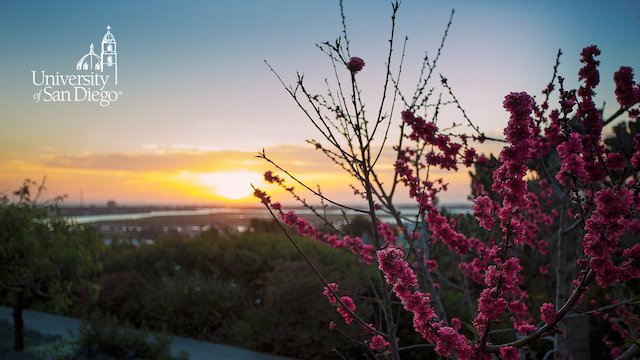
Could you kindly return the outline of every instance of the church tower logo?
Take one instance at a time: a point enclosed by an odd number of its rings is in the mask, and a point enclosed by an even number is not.
[[[117,43],[114,35],[111,31],[111,26],[108,25],[100,43],[99,54],[97,53],[93,43],[89,44],[89,52],[84,55],[76,62],[75,69],[78,73],[68,74],[62,74],[57,71],[53,74],[46,71],[32,71],[32,84],[39,88],[33,95],[35,102],[97,102],[101,107],[105,107],[118,100],[122,92],[113,89],[118,83],[118,60]]]
[[[107,31],[102,38],[101,45],[101,50],[100,55],[97,55],[94,50],[94,44],[90,44],[90,51],[78,61],[76,66],[76,70],[85,71],[98,71],[102,73],[112,71],[113,75],[114,83],[116,86],[118,82],[117,73],[117,56],[116,41],[114,35],[110,32],[111,28],[109,25],[106,27]]]

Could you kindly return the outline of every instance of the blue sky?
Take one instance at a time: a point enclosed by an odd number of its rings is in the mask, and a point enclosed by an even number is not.
[[[322,80],[331,74],[330,64],[314,44],[336,38],[341,32],[337,1],[278,0],[266,1],[112,1],[108,2],[8,0],[0,2],[0,126],[0,151],[7,162],[33,165],[14,170],[16,174],[43,165],[44,158],[84,155],[122,155],[143,154],[160,149],[192,149],[196,151],[239,151],[251,154],[265,146],[300,145],[315,134],[264,64],[266,58],[287,81],[293,81],[297,70],[303,72],[312,87],[322,92]],[[403,0],[398,17],[397,38],[409,37],[404,81],[409,89],[424,51],[435,52],[452,7],[457,11],[438,70],[447,78],[470,115],[487,133],[498,133],[508,119],[501,106],[503,96],[510,91],[528,91],[537,95],[550,79],[557,48],[564,50],[560,72],[575,87],[581,47],[596,43],[602,50],[600,101],[606,101],[613,112],[612,88],[612,73],[621,65],[640,67],[640,2],[631,0],[605,1],[431,1]],[[90,42],[97,46],[108,24],[119,43],[119,89],[123,94],[117,102],[104,109],[88,103],[34,103],[30,70],[72,73],[77,60],[86,53]],[[367,99],[375,103],[383,76],[384,56],[389,33],[389,1],[344,0],[353,55],[361,56],[368,63],[359,75],[364,91],[373,90]],[[0,171],[0,181],[15,181],[15,176]]]

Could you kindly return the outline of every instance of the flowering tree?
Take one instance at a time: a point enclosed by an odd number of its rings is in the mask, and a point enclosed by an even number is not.
[[[301,235],[353,253],[364,265],[373,264],[380,270],[379,283],[370,282],[381,316],[371,320],[358,316],[358,300],[339,286],[339,279],[326,279],[300,251],[324,285],[324,293],[348,326],[359,326],[366,338],[362,343],[374,358],[400,359],[404,350],[432,347],[438,356],[466,359],[490,359],[495,354],[504,359],[519,359],[521,355],[535,356],[541,339],[552,339],[555,359],[568,357],[565,341],[570,318],[598,315],[617,332],[606,340],[613,356],[632,356],[638,349],[638,298],[632,287],[640,276],[640,218],[640,136],[638,129],[640,86],[634,82],[632,68],[622,66],[614,76],[619,109],[606,119],[593,100],[600,80],[598,70],[600,50],[590,45],[581,52],[580,87],[576,90],[564,89],[564,79],[557,74],[561,51],[541,102],[523,91],[506,94],[502,107],[511,115],[502,139],[488,137],[468,118],[447,79],[440,76],[441,94],[436,97],[433,76],[451,24],[451,18],[434,59],[425,56],[415,91],[411,95],[401,91],[400,84],[406,39],[396,68],[393,72],[396,15],[399,7],[397,2],[392,4],[391,31],[381,101],[372,111],[366,107],[358,80],[365,68],[365,60],[351,55],[342,6],[343,34],[335,41],[318,45],[334,66],[335,87],[322,96],[312,93],[299,74],[295,86],[287,86],[270,65],[271,69],[322,138],[307,141],[353,178],[352,190],[365,206],[348,207],[311,188],[267,156],[264,151],[258,155],[276,168],[280,175],[270,170],[264,175],[267,182],[279,185],[318,216],[326,231],[284,207],[259,188],[254,193],[280,223],[287,237],[297,247],[287,225]],[[473,219],[452,216],[438,207],[438,197],[448,189],[445,181],[432,175],[434,169],[456,172],[465,167],[473,167],[472,182]],[[372,223],[371,239],[364,240],[334,225],[325,215],[328,206],[340,207],[348,223],[347,211],[366,215]],[[529,292],[533,274],[548,276],[547,283],[554,283],[553,295]],[[410,343],[415,338],[400,338],[400,317],[408,315],[423,343]],[[488,141],[504,143],[498,158],[479,154],[472,145]],[[466,128],[440,120],[440,112],[446,105],[458,108]],[[417,216],[407,216],[396,205],[404,187],[418,209]],[[471,311],[456,313],[442,299],[445,293],[457,292]],[[286,181],[317,195],[322,205],[314,208]],[[393,173],[389,176],[381,164],[384,151],[394,151]],[[398,112],[400,133],[396,143],[390,147],[390,128],[395,125]],[[605,141],[606,126],[618,122],[615,136]],[[557,88],[557,108],[552,110],[552,97]],[[381,215],[394,219],[392,223],[381,221]]]

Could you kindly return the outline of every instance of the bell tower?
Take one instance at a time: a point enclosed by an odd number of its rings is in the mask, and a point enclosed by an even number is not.
[[[112,70],[114,75],[114,84],[117,85],[117,56],[116,41],[114,36],[110,31],[111,27],[108,25],[106,28],[108,32],[105,33],[101,42],[101,72]]]

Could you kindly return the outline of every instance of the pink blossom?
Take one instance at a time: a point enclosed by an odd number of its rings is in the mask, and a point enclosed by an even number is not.
[[[611,170],[620,170],[624,169],[626,165],[626,161],[624,155],[620,153],[616,152],[614,153],[609,153],[607,156],[606,163],[607,167]]]
[[[263,191],[259,189],[255,189],[254,192],[254,196],[260,199],[263,204],[268,205],[270,204],[270,197]]]
[[[556,313],[555,306],[551,303],[545,303],[541,305],[540,310],[541,314],[541,318],[545,323],[550,324],[554,322],[557,316],[557,311]]]
[[[272,171],[268,171],[264,173],[264,179],[269,183],[273,183],[282,184],[284,181],[285,180],[281,178],[276,175],[273,175]]]
[[[573,176],[578,180],[585,182],[588,180],[588,174],[585,169],[585,162],[581,155],[583,151],[581,138],[578,133],[573,132],[569,136],[567,140],[559,145],[557,149],[561,162],[561,166],[560,170],[556,175],[557,180],[562,183],[567,183],[567,176]]]
[[[432,122],[425,121],[422,117],[416,116],[412,111],[406,110],[401,113],[403,121],[411,127],[412,131],[410,138],[417,141],[420,140],[424,141],[428,143],[433,143],[435,140],[435,135],[438,129],[436,125]]]
[[[640,99],[640,94],[635,86],[636,85],[633,79],[633,69],[629,67],[622,66],[614,75],[614,80],[616,84],[615,94],[618,102],[621,106],[629,107],[636,103]]]
[[[489,231],[491,230],[495,222],[492,214],[493,210],[493,201],[487,196],[480,196],[475,199],[473,208],[474,210],[474,215],[478,221],[480,225],[485,229]]]
[[[591,45],[583,49],[581,55],[582,57],[580,61],[585,64],[579,71],[579,79],[585,79],[585,87],[581,87],[579,93],[580,96],[592,96],[593,94],[592,89],[596,87],[599,83],[599,73],[596,67],[601,63],[594,58],[602,54],[596,45]]]
[[[351,313],[355,311],[356,307],[351,297],[347,296],[343,296],[339,299],[350,312],[344,309],[341,305],[337,307],[337,312],[342,316],[346,324],[349,325],[353,320],[353,316],[352,318]]]
[[[330,303],[333,304],[337,301],[333,293],[337,292],[339,287],[338,284],[334,283],[328,283],[328,287],[326,286],[324,287],[323,294],[328,298]]]
[[[365,65],[365,61],[358,57],[351,57],[346,66],[353,74],[357,74]]]
[[[498,320],[500,316],[506,310],[508,303],[503,297],[497,297],[496,290],[495,288],[485,288],[481,293],[478,302],[478,313],[474,321],[474,325],[479,333],[483,334],[489,322]]]
[[[606,176],[604,165],[600,163],[598,153],[605,152],[601,143],[602,121],[601,114],[594,103],[593,98],[595,94],[594,89],[599,83],[599,74],[598,69],[599,61],[595,60],[595,56],[600,55],[600,50],[594,45],[583,48],[581,61],[585,64],[579,71],[579,78],[585,82],[578,90],[578,94],[581,98],[576,115],[581,121],[581,124],[586,132],[582,135],[583,147],[583,156],[585,163],[585,169],[589,175],[588,182],[595,182],[603,180]]]
[[[450,321],[452,327],[457,331],[459,331],[461,328],[462,324],[459,318],[455,317],[452,317]]]
[[[300,235],[305,236],[311,239],[325,243],[333,247],[350,249],[352,253],[358,256],[363,263],[370,264],[373,260],[374,249],[372,245],[364,243],[360,237],[344,236],[341,240],[335,234],[328,234],[320,232],[317,228],[312,225],[305,219],[298,216],[295,212],[291,211],[285,213],[280,210],[279,215],[284,223],[290,226],[295,227]]]
[[[440,240],[452,250],[460,254],[464,254],[469,251],[471,244],[470,239],[455,230],[455,226],[445,216],[441,214],[437,207],[431,204],[425,206],[427,210],[426,220],[430,231],[434,240]]]
[[[549,270],[549,268],[548,264],[543,264],[545,265],[539,265],[538,270],[539,273],[544,275],[548,274]]]
[[[374,335],[371,339],[369,346],[370,349],[375,351],[379,351],[387,349],[390,345],[390,343],[384,339],[385,338],[380,335]]]
[[[611,357],[615,359],[616,358],[620,356],[623,352],[621,348],[616,346],[613,346],[610,351]]]
[[[515,330],[524,335],[532,333],[536,331],[536,326],[531,324],[525,323],[517,323],[519,324],[514,324]]]
[[[335,283],[330,283],[324,287],[323,293],[328,299],[331,304],[337,307],[337,311],[343,318],[346,324],[349,325],[353,320],[351,313],[355,312],[356,307],[351,297],[345,296],[339,297],[340,301],[337,300],[334,294],[337,292],[339,286]],[[330,323],[330,328],[335,328],[335,322],[333,325]],[[350,311],[345,310],[345,306]]]
[[[393,291],[400,300],[405,310],[413,313],[413,320],[414,330],[420,334],[428,341],[436,343],[436,352],[444,356],[449,356],[452,351],[457,351],[460,358],[465,359],[469,358],[471,349],[463,335],[459,334],[455,329],[447,326],[441,326],[433,322],[437,317],[431,304],[429,295],[412,289],[418,285],[416,275],[403,258],[403,251],[397,248],[388,247],[378,251],[379,268],[383,273],[388,284],[393,285]]]
[[[394,245],[396,244],[397,238],[393,230],[389,224],[383,222],[379,222],[378,227],[378,231],[387,244]]]
[[[388,284],[393,285],[397,282],[403,285],[403,287],[412,288],[418,285],[417,277],[403,258],[403,253],[401,249],[390,246],[377,252],[379,263],[379,268],[383,273]]]
[[[516,360],[520,359],[518,350],[516,348],[509,346],[505,347],[501,347],[499,351],[501,360]]]
[[[471,166],[475,160],[476,158],[477,160],[478,156],[475,149],[473,148],[467,148],[464,153],[464,161],[465,166]]]
[[[438,269],[438,262],[435,260],[431,259],[429,260],[425,260],[425,262],[424,262],[430,272],[436,272]]]
[[[435,350],[439,355],[448,357],[455,351],[461,353],[460,356],[462,358],[466,355],[471,352],[471,347],[468,345],[465,337],[457,332],[456,330],[448,326],[444,326],[437,331],[438,339],[436,342],[436,346]]]
[[[514,228],[514,214],[519,209],[527,207],[528,203],[526,195],[527,191],[527,185],[524,179],[526,174],[528,161],[532,158],[534,141],[531,126],[532,98],[524,92],[511,93],[505,97],[503,105],[511,114],[510,119],[504,132],[509,145],[502,150],[500,154],[501,165],[494,174],[493,190],[503,196],[502,208],[497,211],[503,233],[506,233],[509,227]],[[525,242],[523,229],[513,229],[516,243]]]

